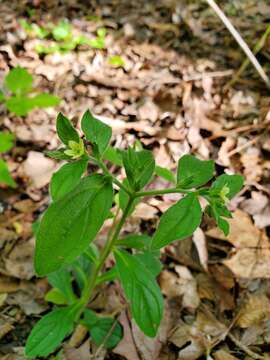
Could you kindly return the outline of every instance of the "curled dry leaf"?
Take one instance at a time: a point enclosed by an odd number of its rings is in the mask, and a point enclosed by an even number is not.
[[[199,306],[200,300],[198,293],[196,280],[195,280],[190,272],[187,267],[181,266],[175,266],[175,271],[177,275],[171,272],[166,270],[161,273],[160,278],[160,285],[163,293],[169,298],[175,298],[179,297],[182,298],[182,306],[191,310],[195,310]]]

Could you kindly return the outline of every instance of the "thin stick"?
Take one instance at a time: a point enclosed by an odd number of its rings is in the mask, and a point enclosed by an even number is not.
[[[251,350],[246,346],[239,341],[235,336],[230,333],[229,332],[228,336],[234,343],[234,344],[238,347],[253,359],[264,359],[264,357],[256,353]]]
[[[245,53],[253,65],[268,88],[270,88],[270,83],[269,79],[267,75],[250,49],[239,33],[236,29],[232,24],[229,19],[219,7],[214,0],[206,0],[206,1],[210,7],[214,10],[217,15],[224,24],[235,39],[239,45]]]
[[[243,61],[243,63],[242,64],[235,75],[233,77],[226,85],[224,88],[225,91],[230,87],[236,83],[234,82],[237,82],[242,74],[245,70],[248,65],[249,65],[250,61],[248,57]],[[270,23],[259,40],[254,47],[253,50],[254,55],[256,55],[263,47],[270,33]]]

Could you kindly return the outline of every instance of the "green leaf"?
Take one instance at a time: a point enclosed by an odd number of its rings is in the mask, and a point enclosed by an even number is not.
[[[154,277],[157,277],[160,273],[162,269],[162,265],[160,261],[156,255],[151,251],[147,250],[149,251],[145,251],[132,256],[136,257],[150,272],[151,272]]]
[[[50,193],[53,201],[57,200],[62,197],[73,189],[79,182],[81,177],[85,171],[87,166],[87,160],[83,159],[81,160],[65,164],[58,171],[53,174],[50,185]]]
[[[3,91],[0,90],[0,103],[4,101],[5,100],[5,96],[3,92]]]
[[[67,305],[68,303],[68,302],[65,296],[59,289],[55,288],[54,288],[47,292],[45,296],[45,300],[48,302],[51,302],[57,305]]]
[[[115,253],[116,264],[121,281],[125,294],[131,305],[132,314],[140,329],[148,336],[152,337],[156,336],[161,321],[163,310],[163,298],[159,287],[153,275],[142,262],[132,255],[123,251],[117,250]]]
[[[214,161],[210,160],[206,161],[200,160],[195,157],[191,155],[185,155],[181,157],[178,163],[177,178],[177,185],[180,187],[189,189],[194,188],[201,186],[205,184],[213,177],[214,173]]]
[[[4,82],[4,86],[11,92],[17,95],[22,95],[27,93],[32,90],[33,78],[31,74],[25,69],[21,67],[17,66],[11,70],[10,71],[5,78]]]
[[[121,187],[118,194],[119,198],[119,204],[120,208],[124,211],[126,207],[129,200],[129,197],[127,193]],[[139,197],[137,198],[135,198],[132,206],[129,212],[129,215],[131,215],[135,209],[136,206],[139,202],[140,201]],[[130,187],[127,179],[124,179],[122,183],[128,188]]]
[[[66,155],[65,152],[68,149],[64,148],[59,148],[59,149],[51,151],[46,151],[45,154],[47,156],[53,158],[57,160],[70,160],[70,156]]]
[[[167,181],[175,185],[176,183],[175,177],[174,173],[166,168],[162,167],[156,165],[155,169],[155,173],[156,175],[161,177]]]
[[[53,107],[59,105],[60,101],[60,98],[56,96],[46,93],[42,93],[30,98],[33,107],[45,108],[49,107]]]
[[[53,28],[52,33],[53,36],[56,41],[61,41],[65,40],[71,36],[71,26],[69,22],[65,21],[61,21]]]
[[[72,280],[71,275],[68,268],[62,268],[48,275],[48,280],[49,284],[55,288],[56,288],[64,295],[70,305],[72,303],[76,300],[76,296],[74,294],[72,286]]]
[[[152,239],[150,236],[146,235],[130,235],[122,239],[121,239],[117,241],[116,245],[128,248],[134,248],[132,249],[142,250],[147,249],[150,247]]]
[[[106,282],[112,281],[118,278],[118,272],[115,265],[112,268],[107,271],[103,273],[98,277],[96,281],[96,285]]]
[[[0,184],[5,184],[13,188],[14,188],[18,185],[16,183],[11,176],[7,165],[5,161],[2,159],[0,159]]]
[[[231,213],[220,199],[210,199],[210,203],[206,210],[210,216],[212,216],[216,221],[217,225],[223,232],[226,237],[229,233],[229,223],[224,219],[222,218],[230,218],[232,217]]]
[[[52,352],[59,346],[66,336],[70,334],[73,328],[73,323],[75,315],[74,307],[66,307],[64,308],[56,309],[46,315],[39,321],[37,323],[31,332],[27,340],[25,351],[26,356],[32,358],[39,356],[47,356]]]
[[[116,67],[123,67],[125,64],[125,62],[123,58],[119,55],[113,55],[115,56],[110,56],[108,59],[108,63],[113,66]]]
[[[7,109],[11,112],[12,112],[19,116],[26,116],[30,110],[31,111],[33,109],[33,105],[30,98],[25,96],[20,96],[22,97],[16,96],[12,96],[8,98],[6,102]]]
[[[227,192],[226,196],[228,199],[232,199],[242,188],[244,183],[244,179],[243,176],[239,175],[230,175],[224,174],[220,176],[213,182],[213,183],[210,189],[210,193],[214,190],[215,193],[222,191],[226,186],[228,188],[228,192]]]
[[[147,150],[136,151],[129,146],[128,150],[123,153],[123,162],[129,184],[136,191],[138,191],[144,187],[151,179],[155,169],[155,161],[153,157],[152,152]]]
[[[88,109],[84,114],[82,118],[82,122],[81,123],[82,129],[87,139],[88,140],[92,143],[97,145],[100,154],[102,155],[105,151],[107,147],[108,146],[112,135],[112,131],[111,127],[110,127],[94,117],[90,112]]]
[[[98,346],[103,346],[107,349],[113,348],[119,343],[123,336],[123,331],[121,326],[118,321],[112,318],[106,317],[99,317],[92,311],[87,308],[84,312],[83,324],[87,327],[94,342]]]
[[[37,233],[35,259],[35,268],[38,275],[45,275],[58,269],[64,265],[72,262],[86,249],[90,242],[94,239],[107,217],[112,204],[113,194],[111,179],[107,177],[97,174],[83,178],[74,189],[63,197],[51,204],[43,216]]]
[[[57,133],[60,139],[64,144],[68,146],[69,141],[73,141],[77,143],[79,143],[80,138],[77,131],[76,130],[73,126],[69,119],[65,117],[62,113],[59,113],[57,117],[57,124],[56,122]]]
[[[103,159],[107,160],[114,164],[114,165],[121,166],[122,166],[122,153],[120,149],[114,148],[112,146],[108,146],[103,155]]]
[[[0,130],[0,153],[3,153],[9,151],[13,146],[15,137],[14,134],[6,132],[1,132]]]
[[[159,249],[169,244],[175,240],[180,240],[192,235],[195,230],[199,225],[201,221],[202,213],[199,201],[195,193],[190,193],[168,209],[161,217],[159,225],[153,237],[151,249]]]

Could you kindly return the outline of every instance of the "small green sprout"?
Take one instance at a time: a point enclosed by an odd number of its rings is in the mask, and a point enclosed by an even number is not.
[[[73,159],[77,159],[81,157],[84,153],[85,152],[83,140],[81,138],[78,144],[77,142],[76,142],[72,140],[71,139],[68,143],[69,148],[68,149],[64,151],[64,153]]]

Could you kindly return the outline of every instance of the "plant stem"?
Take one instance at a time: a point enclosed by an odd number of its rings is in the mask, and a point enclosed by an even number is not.
[[[82,309],[86,306],[90,299],[92,294],[92,292],[96,284],[96,280],[100,271],[102,268],[107,258],[111,252],[114,245],[118,238],[120,232],[125,222],[125,221],[129,214],[129,212],[133,204],[134,200],[134,196],[129,196],[129,200],[120,220],[117,224],[114,231],[113,236],[109,237],[101,254],[100,259],[97,265],[94,265],[92,275],[89,280],[88,284],[84,290],[80,302],[82,306]]]
[[[90,160],[100,167],[103,171],[104,174],[107,175],[112,178],[113,183],[114,183],[120,188],[126,192],[129,196],[132,196],[132,192],[123,184],[114,176],[112,175],[106,166],[103,162],[93,157],[89,156],[89,160]]]
[[[162,189],[146,191],[136,192],[134,195],[135,198],[138,197],[153,196],[166,194],[175,193],[188,193],[191,191],[187,190],[178,188],[170,188],[166,189]]]

